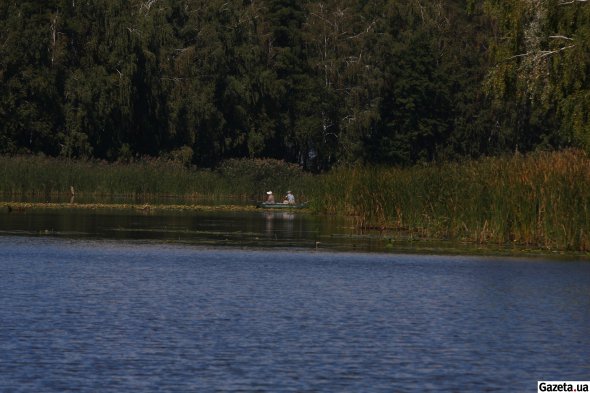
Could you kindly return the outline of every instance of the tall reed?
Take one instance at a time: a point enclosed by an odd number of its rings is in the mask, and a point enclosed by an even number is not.
[[[309,177],[297,166],[276,160],[231,160],[215,170],[189,168],[171,161],[147,159],[131,163],[109,163],[98,161],[74,161],[42,157],[19,156],[15,157],[0,157],[0,193],[18,195],[41,195],[69,193],[72,186],[77,193],[88,195],[169,195],[184,196],[197,195],[211,197],[231,195],[237,197],[260,199],[266,190],[275,190],[279,193],[286,192],[288,188],[302,189],[305,181]]]
[[[405,169],[379,167],[339,168],[324,176],[318,186],[314,208],[329,213],[343,212],[356,217],[359,226],[398,229],[403,229],[416,236],[505,244],[515,243],[550,249],[590,250],[590,159],[582,152],[574,150],[553,153],[541,152],[525,156],[518,154],[509,157],[489,158],[469,162],[421,166]]]
[[[309,200],[315,212],[353,216],[359,227],[390,230],[393,237],[400,231],[414,237],[463,240],[473,242],[507,244],[515,243],[545,248],[590,251],[590,158],[584,153],[575,149],[558,152],[543,152],[454,163],[433,164],[404,168],[370,166],[334,169],[326,174],[311,176],[294,165],[275,160],[230,160],[215,170],[187,168],[174,162],[159,160],[148,160],[127,164],[60,160],[41,157],[0,157],[0,194],[33,194],[68,193],[71,185],[78,193],[97,195],[126,195],[227,196],[260,199],[266,190],[272,190],[279,194],[291,188],[300,200]]]

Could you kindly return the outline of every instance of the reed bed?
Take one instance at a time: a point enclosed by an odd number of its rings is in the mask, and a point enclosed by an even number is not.
[[[590,251],[590,158],[578,149],[557,152],[541,152],[525,155],[517,154],[506,157],[487,158],[459,163],[432,164],[407,168],[377,167],[358,167],[338,168],[320,175],[308,175],[295,165],[275,160],[229,160],[215,170],[188,168],[173,162],[149,160],[128,164],[71,161],[38,157],[0,157],[0,193],[16,195],[45,195],[53,193],[68,193],[72,185],[80,195],[160,195],[222,197],[230,196],[259,200],[269,188],[279,194],[291,188],[300,200],[311,200],[311,208],[318,213],[351,215],[359,228],[380,230],[392,237],[459,240],[468,242],[523,245],[550,250]]]
[[[527,245],[538,248],[590,251],[590,159],[582,151],[568,150],[554,153],[543,152],[499,158],[487,158],[470,162],[422,166],[404,169],[379,167],[343,168],[335,170],[323,177],[314,207],[318,210],[330,213],[344,212],[355,217],[360,227],[390,230],[393,234],[402,232],[416,237],[460,240],[472,242]]]
[[[275,190],[279,193],[285,192],[290,188],[301,189],[308,176],[298,166],[275,160],[230,160],[215,170],[188,168],[180,164],[166,160],[146,159],[131,163],[108,163],[100,161],[76,161],[34,156],[19,156],[15,157],[0,157],[0,192],[6,195],[38,195],[69,194],[72,186],[76,194],[100,196],[114,195],[129,196],[170,195],[174,196],[216,198],[231,196],[237,198],[261,199],[265,190]]]

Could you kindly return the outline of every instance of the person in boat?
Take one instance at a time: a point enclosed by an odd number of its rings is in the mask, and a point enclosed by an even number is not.
[[[295,198],[291,191],[287,191],[287,194],[284,199],[283,203],[288,204],[295,204]]]
[[[267,201],[266,199],[265,203],[275,203],[275,199],[273,194],[272,191],[267,191]]]

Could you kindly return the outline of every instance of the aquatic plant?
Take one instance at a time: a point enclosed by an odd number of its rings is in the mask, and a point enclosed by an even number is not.
[[[355,216],[360,227],[397,231],[407,231],[416,237],[455,239],[473,242],[494,242],[500,244],[516,243],[549,249],[590,250],[590,161],[585,153],[574,149],[560,152],[539,152],[525,156],[520,154],[505,157],[487,158],[459,163],[432,164],[404,169],[379,167],[341,168],[322,176],[313,205],[316,210],[328,213],[344,213]]]
[[[309,175],[304,173],[298,166],[277,160],[229,160],[215,170],[190,168],[176,161],[146,158],[128,163],[58,159],[39,156],[0,156],[0,193],[12,195],[34,195],[69,194],[72,186],[77,195],[115,195],[136,196],[157,195],[194,196],[212,198],[231,195],[237,198],[260,199],[269,188],[280,194],[292,188],[300,197]]]
[[[526,155],[521,154],[461,162],[421,165],[407,168],[372,166],[342,167],[320,175],[305,174],[298,166],[275,160],[229,160],[215,170],[190,168],[180,164],[163,160],[143,160],[127,164],[53,159],[45,157],[0,157],[0,192],[9,195],[45,195],[53,193],[69,194],[72,185],[77,195],[172,195],[188,197],[220,197],[230,195],[248,200],[261,198],[267,188],[279,193],[292,189],[300,200],[309,200],[311,208],[318,213],[348,215],[354,217],[357,227],[363,229],[377,229],[391,237],[449,239],[478,243],[515,244],[547,249],[590,251],[590,158],[583,152],[576,149],[557,152],[539,152]]]

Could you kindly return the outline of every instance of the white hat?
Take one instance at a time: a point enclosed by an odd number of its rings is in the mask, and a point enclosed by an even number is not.
[[[267,191],[268,196],[269,195],[272,194],[272,191]]]

